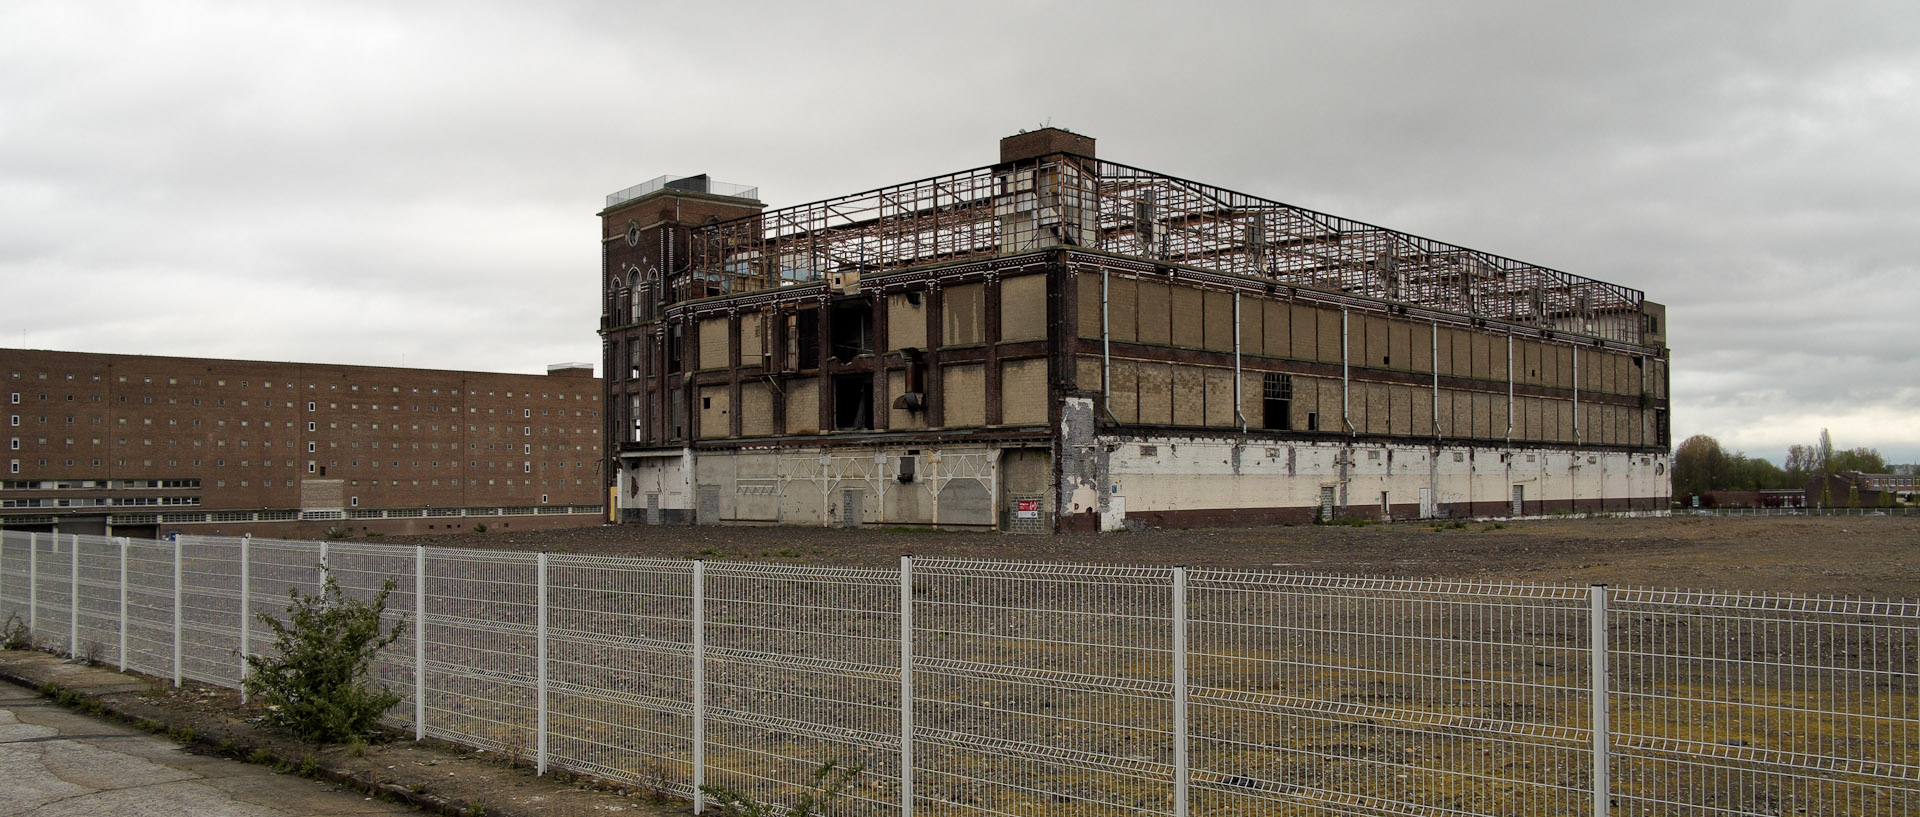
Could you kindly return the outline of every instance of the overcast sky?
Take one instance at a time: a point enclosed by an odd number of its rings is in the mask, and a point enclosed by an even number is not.
[[[1773,461],[1828,426],[1837,446],[1875,445],[1897,462],[1920,457],[1920,6],[1913,3],[1082,3],[818,3],[42,2],[11,0],[0,16],[0,346],[528,372],[558,361],[598,361],[597,213],[606,194],[667,172],[756,185],[776,207],[991,163],[1001,136],[1049,123],[1098,138],[1100,156],[1634,287],[1670,307],[1675,441],[1698,432]]]

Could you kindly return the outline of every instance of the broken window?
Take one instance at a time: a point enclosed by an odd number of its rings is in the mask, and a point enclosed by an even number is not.
[[[849,362],[858,356],[872,353],[872,339],[873,305],[864,299],[844,301],[831,306],[829,330],[832,356],[841,363]]]
[[[869,373],[840,375],[833,377],[834,404],[833,409],[836,430],[873,429],[873,375]]]
[[[668,328],[667,361],[667,369],[669,373],[681,371],[681,358],[683,347],[683,332],[684,326],[680,324],[674,324]]]
[[[790,323],[789,344],[788,349],[792,356],[791,361],[792,368],[797,370],[814,369],[820,366],[818,327],[819,313],[818,308],[807,308],[796,311]]]
[[[1262,428],[1272,429],[1291,430],[1291,413],[1292,390],[1291,375],[1269,373],[1264,376],[1263,417]]]

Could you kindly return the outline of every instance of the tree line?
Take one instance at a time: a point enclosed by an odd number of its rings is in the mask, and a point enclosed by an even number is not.
[[[1764,458],[1750,457],[1739,451],[1729,453],[1711,435],[1699,434],[1687,438],[1676,448],[1673,461],[1673,496],[1680,497],[1715,490],[1795,489],[1804,487],[1809,479],[1817,475],[1856,471],[1868,473],[1887,473],[1888,466],[1881,454],[1874,448],[1835,449],[1828,430],[1823,429],[1814,445],[1790,445],[1782,468]]]

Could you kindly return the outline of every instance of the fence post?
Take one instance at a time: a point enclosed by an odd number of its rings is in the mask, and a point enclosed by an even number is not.
[[[1607,585],[1596,584],[1589,587],[1590,663],[1592,759],[1592,817],[1608,817],[1610,806],[1610,730],[1608,705],[1609,683],[1607,619]]]
[[[1184,566],[1172,568],[1172,585],[1171,646],[1173,694],[1172,705],[1173,729],[1174,817],[1187,817],[1189,810],[1190,778],[1188,733],[1187,624],[1187,570]]]
[[[698,815],[705,811],[705,793],[702,788],[705,784],[705,704],[704,673],[705,651],[705,610],[704,561],[694,560],[691,582],[691,639],[692,755],[693,814]]]
[[[242,683],[240,687],[240,698],[243,703],[248,699],[244,682],[248,669],[246,660],[251,651],[250,633],[251,603],[250,591],[251,585],[250,563],[251,549],[251,534],[243,534],[240,545],[239,629],[240,661],[240,668]]]
[[[37,568],[38,558],[37,533],[29,532],[28,610],[27,619],[29,638],[31,642],[37,633],[38,591],[38,583]]]
[[[123,537],[118,540],[119,560],[119,592],[118,639],[118,658],[119,670],[123,672],[128,669],[128,552],[131,540]]]
[[[537,698],[536,775],[544,775],[547,768],[548,756],[549,692],[548,658],[549,614],[548,553],[544,551],[537,554],[537,623],[536,630]]]
[[[80,557],[79,553],[80,543],[78,535],[73,535],[71,541],[69,587],[69,659],[80,658],[78,639],[79,635],[80,605],[79,601],[80,595]]]
[[[914,698],[913,675],[913,635],[914,629],[912,556],[903,554],[900,565],[900,740],[900,789],[901,811],[903,817],[912,817],[914,810],[914,734],[913,711]]]
[[[427,678],[425,664],[427,636],[426,631],[426,547],[415,546],[414,604],[415,628],[414,648],[414,740],[423,740],[425,735]]]
[[[328,576],[328,544],[324,539],[318,543],[319,575],[319,581],[323,588]]]
[[[180,534],[176,534],[172,538],[173,550],[173,685],[177,688],[183,685],[183,544]]]

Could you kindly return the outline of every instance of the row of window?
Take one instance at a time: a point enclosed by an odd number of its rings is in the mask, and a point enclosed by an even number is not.
[[[16,509],[31,508],[111,507],[174,506],[197,506],[202,502],[198,496],[171,496],[167,497],[67,497],[0,500],[0,508]]]
[[[53,479],[49,480],[14,480],[0,481],[0,490],[101,490],[184,489],[197,489],[201,487],[200,479]]]
[[[588,394],[540,393],[539,399],[555,399],[564,401],[570,398],[576,401],[587,399]],[[423,394],[421,387],[404,388],[393,384],[386,389],[395,394],[406,393]],[[165,385],[180,386],[182,378],[175,377],[163,377]],[[139,376],[142,385],[155,385],[155,376]],[[204,379],[199,377],[186,378],[192,386],[204,386]],[[23,371],[10,371],[10,380],[25,380]],[[131,376],[121,375],[116,377],[116,382],[126,384],[131,382]],[[79,377],[72,373],[66,373],[64,379],[69,382],[79,382]],[[226,387],[229,380],[223,378],[214,380],[215,387]],[[519,399],[534,399],[533,392],[518,392]],[[274,389],[274,381],[261,381],[261,389]],[[378,393],[382,391],[382,386],[371,385],[366,388],[369,393]],[[251,381],[247,379],[236,380],[239,388],[248,388]],[[357,384],[348,384],[348,392],[361,392],[361,386]],[[89,382],[102,382],[102,375],[95,374],[88,377]],[[45,381],[50,379],[48,373],[42,372],[37,374],[35,379]],[[428,387],[427,394],[438,395],[442,390],[437,387]],[[340,383],[327,384],[328,391],[339,391]],[[461,390],[449,388],[446,392],[451,396],[460,396]],[[281,381],[285,389],[297,388],[293,382]],[[516,397],[516,391],[505,391],[504,397],[511,399]],[[306,387],[309,391],[318,389],[318,384],[308,383]],[[499,396],[495,391],[488,391],[485,395],[490,397]],[[19,393],[13,393],[13,402],[19,403]],[[479,392],[473,389],[468,396],[477,397]]]
[[[574,410],[573,415],[580,418],[598,417],[598,410]],[[11,393],[10,404],[19,406],[22,402],[20,393]],[[521,408],[521,416],[529,420],[533,416],[531,408]],[[142,397],[141,405],[151,405],[156,402],[152,396]],[[306,404],[308,413],[317,411],[317,403],[310,401]],[[214,401],[214,407],[226,407],[226,402],[223,397]],[[203,406],[201,398],[191,398],[190,406]],[[428,405],[429,413],[437,413],[443,407],[436,405]],[[460,413],[461,406],[447,406],[448,413]],[[541,417],[553,416],[554,411],[542,408]],[[178,398],[167,398],[166,405],[179,405]],[[274,402],[269,400],[262,403],[261,408],[274,408]],[[239,407],[253,407],[249,400],[240,400]],[[367,404],[371,411],[381,411],[380,404]],[[362,406],[357,403],[351,403],[348,410],[358,411]],[[116,402],[124,405],[128,402],[127,396],[121,395]],[[389,411],[401,411],[399,404],[390,404]],[[293,402],[285,402],[282,407],[290,409],[296,408]],[[99,395],[92,395],[91,403],[102,402]],[[74,402],[75,395],[67,394],[65,402]],[[329,403],[329,410],[338,410],[338,403]],[[420,409],[420,405],[413,405],[410,410],[417,413]],[[486,414],[495,414],[497,409],[487,408]],[[46,401],[47,394],[39,394],[39,401]],[[479,409],[470,409],[468,414],[477,414]],[[513,413],[511,408],[504,410],[509,416]],[[565,416],[565,410],[560,410],[560,416]]]

